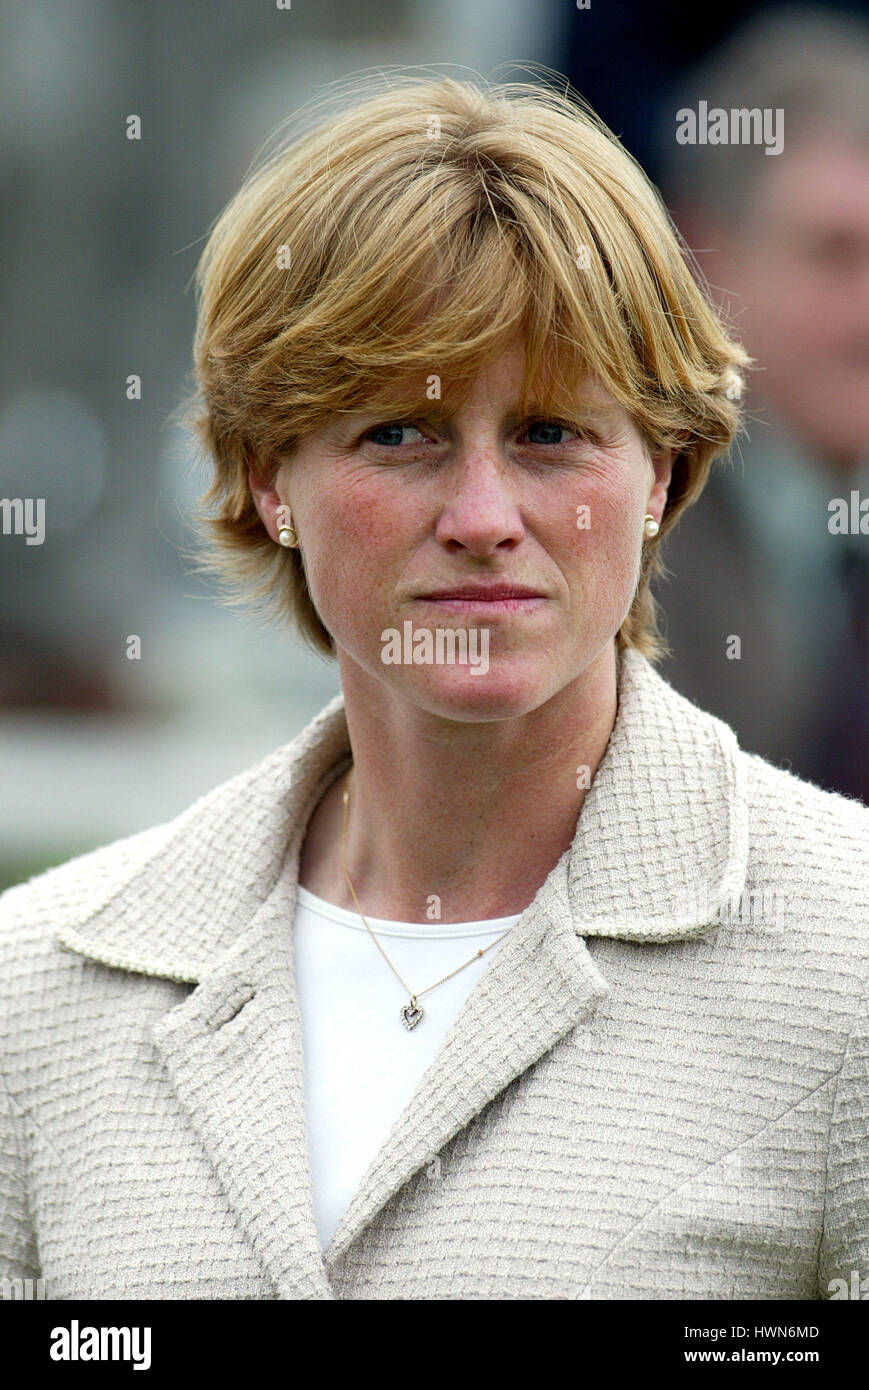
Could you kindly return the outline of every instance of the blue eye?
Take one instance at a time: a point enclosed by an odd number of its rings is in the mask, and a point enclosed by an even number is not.
[[[364,434],[363,438],[369,440],[380,447],[400,446],[402,442],[400,437],[402,430],[415,430],[419,436],[418,442],[422,439],[422,435],[415,425],[409,422],[395,421],[386,423],[372,428]],[[386,442],[373,437],[377,435],[392,435]]]
[[[425,442],[425,437],[413,422],[397,420],[389,421],[373,427],[364,433],[361,438],[372,443],[376,447],[395,451],[403,447],[411,448]],[[523,432],[527,437],[532,430],[544,436],[527,440],[532,447],[555,447],[566,446],[574,441],[556,437],[558,433],[565,432],[576,435],[577,440],[584,438],[592,440],[592,432],[583,432],[571,424],[541,418],[530,422]],[[402,441],[403,431],[414,431],[418,436],[416,440]]]
[[[575,433],[571,426],[554,421],[550,421],[541,419],[530,423],[525,432],[530,434],[532,430],[548,433],[549,437],[530,442],[546,445],[558,445],[567,442],[553,437],[551,433],[564,430]]]

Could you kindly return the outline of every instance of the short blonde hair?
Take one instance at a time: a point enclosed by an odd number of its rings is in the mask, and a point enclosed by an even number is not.
[[[428,379],[439,377],[442,414],[460,408],[481,368],[523,332],[525,369],[521,406],[575,419],[579,382],[591,371],[630,414],[650,449],[672,447],[677,455],[659,539],[644,546],[637,592],[616,640],[654,659],[663,653],[649,579],[661,569],[657,543],[704,487],[712,459],[726,452],[740,427],[741,370],[751,362],[693,277],[689,258],[656,190],[636,162],[577,94],[527,82],[493,85],[391,72],[386,87],[326,119],[272,155],[248,177],[215,223],[197,267],[196,391],[184,408],[215,468],[197,525],[205,546],[198,563],[224,580],[230,602],[251,604],[267,617],[290,618],[315,650],[334,654],[334,643],[310,600],[301,554],[271,541],[252,500],[247,473],[249,465],[268,480],[301,439],[339,412],[429,414]]]

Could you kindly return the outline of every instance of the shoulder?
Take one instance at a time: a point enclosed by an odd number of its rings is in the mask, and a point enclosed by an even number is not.
[[[172,819],[96,848],[43,871],[0,893],[0,979],[17,956],[30,953],[40,940],[49,947],[54,932],[60,927],[83,923],[126,889],[152,860],[171,851],[174,842],[183,843],[197,828],[202,835],[230,820],[233,810],[256,789],[271,783],[293,749],[292,742],[205,793]]]
[[[698,844],[701,827],[708,829],[707,859],[714,864],[725,858],[731,864],[734,893],[746,896],[739,911],[753,918],[759,906],[789,927],[785,937],[804,958],[845,968],[853,977],[869,970],[869,808],[856,800],[826,791],[761,757],[741,748],[733,727],[683,696],[646,662],[632,655],[624,665],[624,685],[633,719],[642,723],[644,732],[631,736],[653,791],[646,801],[658,815],[662,830],[684,849]]]
[[[738,756],[744,777],[745,795],[751,821],[752,840],[758,845],[768,846],[773,852],[786,854],[791,870],[807,880],[821,872],[827,877],[856,886],[861,885],[869,896],[869,808],[861,802],[820,788],[756,755],[740,750]]]
[[[740,751],[737,756],[743,774],[748,827],[748,873],[746,886],[787,929],[790,940],[805,960],[814,960],[816,970],[843,970],[855,981],[864,981],[858,992],[864,996],[869,975],[869,808],[857,801],[823,790],[753,754]]]
[[[333,767],[350,750],[342,695],[335,696],[294,738],[204,794],[173,819],[82,854],[0,894],[0,1005],[16,997],[14,978],[19,982],[18,994],[37,988],[39,971],[69,969],[75,963],[69,949],[108,963],[136,960],[144,972],[174,978],[179,970],[198,969],[229,945],[279,873],[294,826]]]
[[[26,881],[6,889],[0,896],[0,976],[16,954],[27,952],[39,937],[48,940],[52,929],[70,922],[85,920],[124,886],[171,836],[174,822],[168,822],[94,849],[34,875]]]
[[[846,885],[865,900],[869,894],[869,808],[860,801],[826,791],[763,758],[740,747],[737,734],[730,725],[684,696],[644,661],[632,654],[627,672],[641,691],[644,700],[632,699],[632,713],[647,722],[668,763],[675,765],[674,787],[682,797],[694,791],[708,799],[715,794],[747,821],[748,839],[754,853],[775,856],[790,875],[805,883],[829,879]],[[652,743],[641,750],[651,758]]]

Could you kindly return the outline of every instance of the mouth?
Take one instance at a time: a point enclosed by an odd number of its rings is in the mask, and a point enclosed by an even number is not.
[[[469,584],[432,592],[419,597],[436,599],[469,598],[497,601],[508,598],[534,598],[543,597],[541,592],[525,586],[503,583],[489,583],[487,584]]]
[[[498,611],[509,612],[531,611],[547,602],[546,595],[526,586],[499,583],[466,585],[418,596],[416,602],[428,603],[455,611],[477,610],[490,613]]]

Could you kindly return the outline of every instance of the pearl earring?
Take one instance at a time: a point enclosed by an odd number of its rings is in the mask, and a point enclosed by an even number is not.
[[[645,537],[650,539],[656,536],[659,531],[659,524],[651,514],[647,514],[644,519],[644,533]]]
[[[278,531],[278,540],[281,545],[288,548],[298,548],[299,542],[296,531],[292,525],[292,518],[290,513],[290,524],[281,526]]]

